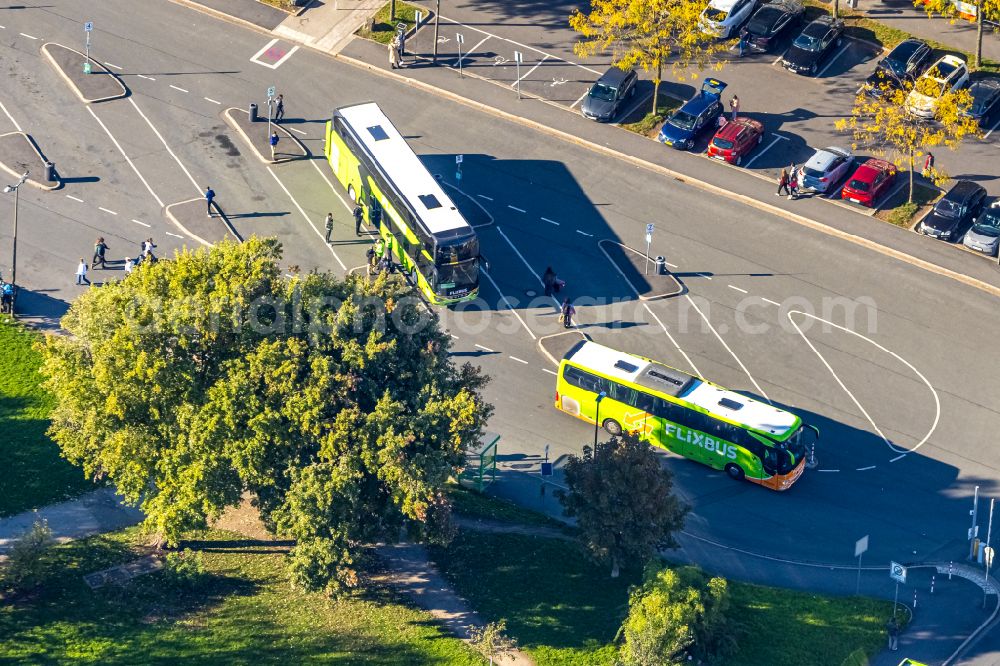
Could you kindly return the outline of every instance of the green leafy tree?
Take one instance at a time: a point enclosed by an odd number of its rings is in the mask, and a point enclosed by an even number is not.
[[[0,563],[0,586],[15,590],[23,590],[33,588],[41,579],[44,566],[44,558],[49,549],[55,544],[52,531],[45,519],[36,519],[28,530],[16,539],[8,550],[6,562]]]
[[[718,577],[708,578],[697,567],[661,568],[652,564],[647,567],[643,585],[630,593],[629,613],[622,627],[624,642],[620,651],[621,661],[627,666],[679,666],[694,658],[699,663],[717,663],[736,652],[737,645],[727,613],[730,606],[729,590],[726,580]]]
[[[513,658],[513,651],[517,649],[517,642],[506,635],[506,620],[501,620],[497,622],[491,622],[481,627],[473,626],[470,630],[470,643],[483,657],[488,659],[491,666],[496,662],[509,657]]]
[[[700,71],[711,65],[721,69],[722,63],[714,61],[714,56],[725,51],[732,43],[723,42],[704,30],[699,19],[709,0],[592,0],[589,13],[574,10],[569,19],[570,26],[583,37],[574,46],[575,53],[581,57],[610,52],[614,63],[622,69],[638,67],[647,72],[654,72],[653,114],[657,111],[659,86],[663,78],[663,68],[669,62],[673,75],[679,80],[685,80],[687,70],[693,67]]]
[[[653,449],[633,435],[622,435],[598,446],[596,451],[583,457],[571,456],[565,467],[565,479],[568,490],[559,496],[567,515],[576,518],[584,544],[598,560],[612,563],[611,577],[618,577],[621,564],[629,562],[641,566],[660,548],[676,548],[674,533],[681,529],[688,509],[672,493],[672,474],[662,467]]]
[[[201,528],[249,492],[269,530],[297,541],[290,558],[293,580],[304,587],[335,592],[358,583],[358,565],[365,543],[395,537],[404,523],[425,539],[446,538],[449,514],[442,486],[463,460],[463,450],[478,439],[492,408],[480,398],[486,379],[468,365],[457,368],[448,359],[449,338],[403,283],[381,276],[376,280],[316,273],[285,280],[278,266],[282,248],[275,240],[252,238],[248,242],[179,253],[173,260],[142,266],[126,279],[84,292],[61,321],[69,336],[49,336],[42,347],[47,388],[57,397],[50,433],[67,459],[82,466],[87,474],[109,477],[128,501],[142,506],[148,526],[171,545],[187,530]]]

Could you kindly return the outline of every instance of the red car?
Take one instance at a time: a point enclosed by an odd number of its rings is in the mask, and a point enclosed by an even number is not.
[[[842,198],[869,207],[873,207],[876,200],[887,191],[896,178],[897,168],[892,163],[882,160],[873,158],[868,160],[857,169],[848,179],[842,190]]]
[[[732,164],[739,165],[742,161],[743,156],[747,154],[763,140],[763,126],[759,121],[745,117],[738,117],[735,121],[727,122],[715,135],[709,144],[707,153],[709,157],[726,161]]]

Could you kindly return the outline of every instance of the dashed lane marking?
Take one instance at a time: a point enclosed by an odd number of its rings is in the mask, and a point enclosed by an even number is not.
[[[494,350],[481,345],[477,343],[473,345],[478,348],[487,352],[493,353],[495,351]]]
[[[39,38],[34,36],[21,32],[20,35],[33,40],[37,40]]]
[[[895,462],[901,459],[906,457],[907,454],[902,454],[890,459],[889,463],[890,462]]]
[[[306,136],[307,136],[307,133],[301,130],[295,128],[287,127],[289,128],[284,128],[290,131],[295,132],[301,135]]]
[[[189,91],[185,89],[179,87],[172,84],[168,86],[183,93],[189,93]]]
[[[816,471],[821,472],[839,472],[842,470],[836,469],[819,469]]]
[[[782,306],[777,302],[762,296],[762,300],[767,303],[771,304],[778,307]]]
[[[712,280],[712,277],[708,275],[705,273],[695,273],[696,276],[708,279],[708,280]]]
[[[66,195],[66,198],[76,201],[80,203],[84,203],[84,200],[81,199],[72,195]]]
[[[23,132],[23,131],[17,122],[9,112],[5,106],[0,101],[0,107],[10,120],[13,125],[18,132]]]
[[[481,194],[477,194],[477,197],[481,198],[488,201],[493,201],[495,200],[491,197]]]
[[[526,361],[517,357],[513,356],[509,356],[510,359],[523,364],[530,364]]]
[[[166,235],[175,237],[183,239],[185,237],[171,232],[165,232]]]
[[[746,290],[730,284],[729,283],[728,287],[741,293],[746,294],[749,292]]]
[[[544,217],[540,217],[541,220],[554,225],[558,226],[561,224],[560,223],[550,219]]]
[[[144,227],[150,228],[152,226],[151,225],[135,219],[131,219],[132,222],[140,225]]]
[[[558,374],[554,371],[551,370],[547,368],[542,368],[543,372],[549,373],[550,374],[554,376],[558,376]]]
[[[145,75],[137,74],[138,77],[141,78],[153,81],[157,80],[153,77],[147,76]]]
[[[101,126],[135,172],[150,193],[162,209],[165,204],[155,192],[135,165],[126,153],[118,141],[111,133],[103,122],[96,114],[90,106],[86,106],[87,110]]]
[[[577,228],[576,233],[589,237],[593,237],[593,234],[588,233],[578,229]]]
[[[100,210],[109,214],[117,216],[119,214],[118,213],[112,210],[107,209],[103,207],[98,207],[99,209]]]
[[[452,334],[448,334],[454,339],[459,339],[459,336]]]
[[[221,102],[207,97],[202,97],[207,101],[208,101],[217,105],[221,105]]]
[[[508,208],[513,210],[517,212],[523,213],[527,212],[525,210],[508,204]]]
[[[104,62],[104,65],[119,70],[123,70],[123,68],[122,67],[109,62]]]
[[[860,467],[862,468],[857,468],[856,471],[867,471],[873,469],[877,468],[876,467],[875,465],[870,465],[872,466]]]
[[[672,268],[678,268],[678,265],[669,262],[665,262],[667,266],[668,266]]]

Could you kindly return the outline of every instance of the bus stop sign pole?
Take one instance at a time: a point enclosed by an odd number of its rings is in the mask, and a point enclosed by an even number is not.
[[[520,64],[522,63],[523,59],[522,53],[518,51],[514,51],[514,56],[516,67],[516,73],[517,79],[515,85],[517,92],[517,96],[519,100],[521,99],[520,84]]]
[[[464,75],[462,67],[462,46],[464,43],[464,36],[460,33],[456,33],[456,39],[458,47],[458,65],[460,74],[460,78],[464,78]]]
[[[646,226],[646,253],[645,270],[645,274],[648,275],[649,256],[649,252],[652,236],[654,229],[654,224],[649,222]]]
[[[86,44],[85,49],[86,57],[84,65],[84,74],[91,74],[91,68],[89,52],[90,44],[90,38],[94,23],[89,21],[84,24],[86,39]]]

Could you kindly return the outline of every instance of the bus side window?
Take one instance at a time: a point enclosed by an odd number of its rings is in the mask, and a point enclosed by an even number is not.
[[[658,399],[651,395],[642,391],[636,390],[629,404],[648,413],[655,413],[655,404]]]

